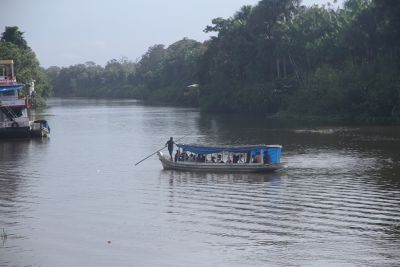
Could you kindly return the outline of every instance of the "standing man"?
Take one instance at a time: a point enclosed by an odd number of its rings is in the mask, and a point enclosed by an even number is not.
[[[170,156],[171,161],[173,161],[173,157],[172,156],[174,148],[175,141],[174,143],[173,138],[174,137],[170,137],[170,139],[166,142],[165,146],[169,148],[168,149]]]

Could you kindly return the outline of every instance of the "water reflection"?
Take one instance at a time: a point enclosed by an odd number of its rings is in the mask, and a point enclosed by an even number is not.
[[[244,174],[230,173],[218,173],[196,172],[185,172],[164,170],[160,172],[160,181],[169,180],[170,185],[185,183],[199,184],[208,183],[218,184],[222,183],[227,184],[238,184],[242,183],[251,184],[259,184],[272,183],[276,184],[278,182],[287,175],[282,171],[274,173],[259,174],[253,173]]]
[[[4,141],[0,141],[0,213],[16,212],[13,208],[18,201],[16,201],[26,185],[27,179],[26,174],[23,173],[25,159],[23,158],[30,153],[31,145],[30,140],[10,140]],[[0,222],[5,223],[10,223],[1,220],[7,217],[0,216]]]
[[[192,109],[157,106],[146,106],[134,101],[109,101],[59,100],[49,102],[49,108],[39,115],[48,120],[52,127],[51,140],[38,140],[0,141],[0,232],[4,226],[9,238],[0,250],[0,266],[128,266],[134,264],[141,266],[292,266],[305,265],[396,266],[400,259],[399,227],[400,223],[400,153],[399,127],[389,127],[287,124],[262,118],[236,115],[206,115]],[[177,138],[191,133],[183,142],[208,144],[277,143],[284,145],[283,158],[287,167],[283,172],[268,174],[221,174],[168,171],[163,171],[156,157],[151,158],[134,168],[133,164],[163,145],[170,136]]]
[[[394,233],[386,230],[397,226],[400,219],[398,207],[400,203],[398,198],[394,199],[384,191],[379,190],[373,182],[365,183],[368,179],[364,177],[356,180],[348,174],[338,180],[333,180],[326,174],[315,174],[311,177],[297,177],[289,169],[288,176],[272,174],[267,176],[230,174],[218,175],[199,173],[186,173],[170,171],[160,172],[160,182],[164,191],[167,204],[164,212],[168,215],[168,220],[188,232],[206,232],[215,245],[222,245],[229,240],[230,250],[241,251],[244,247],[251,247],[253,251],[252,255],[261,261],[265,260],[262,252],[268,248],[277,251],[271,255],[279,256],[277,248],[281,246],[290,246],[293,254],[304,255],[300,258],[310,263],[315,259],[311,252],[318,249],[313,244],[329,244],[330,250],[345,251],[343,256],[349,259],[354,248],[354,243],[349,240],[361,242],[358,248],[362,251],[366,249],[362,240],[376,239],[381,240],[373,250],[377,249],[381,252],[388,248],[393,247]],[[339,243],[326,242],[332,239]]]
[[[26,212],[31,208],[36,199],[32,196],[33,180],[38,176],[34,169],[28,166],[32,163],[31,158],[34,153],[32,140],[26,139],[22,140],[0,140],[0,227],[2,247],[0,251],[1,256],[2,249],[20,249],[14,241],[26,238],[24,231],[18,231],[24,224],[23,220],[27,218]],[[9,266],[13,264],[0,256],[0,265]]]

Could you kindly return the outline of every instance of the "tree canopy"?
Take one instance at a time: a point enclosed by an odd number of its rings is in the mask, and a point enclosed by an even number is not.
[[[34,80],[35,82],[36,99],[39,105],[44,105],[44,101],[51,93],[51,87],[47,76],[43,68],[41,68],[35,54],[29,46],[23,36],[23,33],[18,30],[18,27],[6,27],[5,31],[2,35],[0,43],[0,59],[10,59],[14,60],[15,67],[15,71],[18,81],[29,86],[31,81]]]
[[[163,45],[155,45],[149,48],[147,52],[138,61],[134,62],[130,61],[125,58],[111,60],[103,67],[92,62],[88,62],[84,64],[79,64],[64,68],[52,67],[48,68],[47,72],[54,88],[54,94],[57,96],[64,96],[125,98],[134,98],[152,101],[170,101],[174,103],[179,103],[197,105],[197,96],[185,95],[186,86],[197,82],[197,62],[205,47],[199,42],[185,38],[172,44],[167,48]]]
[[[175,104],[199,105],[205,110],[260,113],[284,113],[310,115],[358,117],[363,118],[381,117],[399,119],[400,113],[400,34],[400,0],[346,0],[342,9],[329,6],[303,6],[299,0],[261,0],[256,6],[244,6],[229,18],[215,18],[205,31],[216,35],[202,43],[185,38],[167,47],[163,45],[154,45],[136,62],[125,60],[112,60],[104,67],[93,64],[82,64],[60,69],[51,68],[47,71],[51,77],[56,95],[106,97],[131,97],[145,100],[169,102]],[[200,84],[194,87],[187,87],[192,84]]]
[[[19,31],[17,26],[6,26],[5,29],[4,33],[2,34],[1,41],[4,42],[12,43],[13,44],[20,48],[27,49],[28,47],[27,43],[23,36],[23,32]]]

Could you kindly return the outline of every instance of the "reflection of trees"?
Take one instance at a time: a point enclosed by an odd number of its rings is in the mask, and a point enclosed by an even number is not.
[[[400,162],[399,150],[400,148],[400,128],[396,127],[390,127],[362,126],[358,127],[338,125],[333,125],[318,123],[273,119],[262,116],[239,114],[218,114],[218,115],[202,113],[198,121],[198,127],[201,133],[205,135],[204,140],[209,143],[228,144],[256,144],[260,143],[271,144],[282,144],[285,150],[290,150],[299,148],[328,149],[332,148],[367,153],[379,153],[378,157],[385,157],[386,155]]]
[[[14,223],[6,220],[10,218],[10,213],[14,213],[17,211],[14,207],[20,194],[20,189],[27,182],[26,179],[21,171],[24,167],[27,157],[30,157],[29,151],[32,141],[30,140],[9,140],[5,141],[0,141],[0,207],[2,207],[0,210],[0,222],[6,224],[10,224]],[[3,220],[5,217],[6,221]]]
[[[213,115],[207,114],[202,114],[199,120],[199,129],[207,136],[204,141],[212,143],[223,144],[280,144],[284,145],[284,150],[293,149],[300,147],[307,148],[307,147],[320,148],[326,147],[345,148],[346,144],[342,134],[332,134],[326,131],[314,132],[310,131],[296,132],[295,129],[312,129],[316,126],[308,125],[304,126],[297,122],[297,123],[286,121],[269,119],[261,116],[234,114]]]
[[[366,172],[370,176],[375,176],[382,179],[374,179],[376,183],[388,190],[400,187],[400,180],[398,174],[400,170],[399,164],[400,160],[400,128],[389,126],[361,126],[357,127],[351,126],[333,126],[295,121],[272,119],[261,116],[238,114],[208,114],[202,113],[197,122],[201,136],[197,142],[207,144],[283,144],[283,159],[287,154],[298,155],[312,151],[327,152],[340,152],[362,161],[366,160],[362,172]],[[372,167],[370,159],[374,159]]]

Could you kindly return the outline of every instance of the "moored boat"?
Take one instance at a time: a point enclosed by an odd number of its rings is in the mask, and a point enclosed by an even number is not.
[[[14,71],[13,64],[14,64],[13,60],[0,60],[0,138],[25,138],[37,136],[47,136],[50,131],[47,122],[42,121],[37,129],[32,129],[36,124],[29,119],[28,108],[29,110],[31,104],[30,97],[34,95],[33,84],[27,97],[19,93],[22,88],[26,85],[17,83]],[[46,128],[42,126],[46,124]]]
[[[231,146],[220,146],[218,147],[212,146],[192,145],[178,144],[178,150],[174,160],[160,152],[157,153],[164,169],[169,170],[192,171],[219,172],[252,173],[250,172],[272,172],[283,168],[281,161],[281,155],[282,145],[253,145]]]
[[[34,137],[48,137],[50,133],[50,127],[46,120],[36,120],[31,123],[31,136]]]

